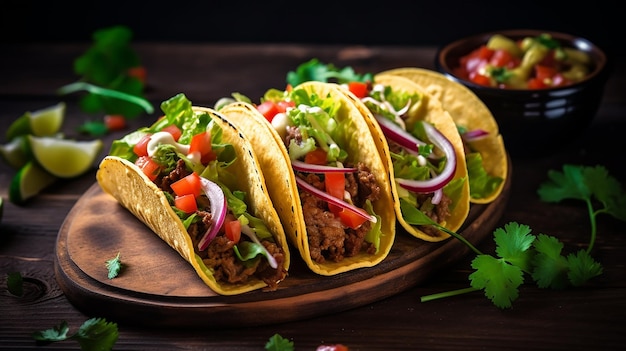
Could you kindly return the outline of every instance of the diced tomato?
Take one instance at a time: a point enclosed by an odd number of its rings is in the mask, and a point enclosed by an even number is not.
[[[141,66],[136,66],[138,67],[132,67],[127,70],[127,73],[129,76],[137,78],[144,85],[146,81],[146,77],[147,73],[145,67]]]
[[[348,83],[348,85],[349,91],[353,93],[357,98],[361,99],[367,96],[368,96],[368,87],[367,83],[363,82],[355,82],[357,81]]]
[[[282,113],[286,112],[287,108],[291,107],[295,107],[295,102],[290,100],[288,101],[283,100],[276,103],[276,107],[279,113],[283,112]]]
[[[192,194],[185,194],[187,195],[177,196],[175,198],[175,207],[188,214],[190,214],[196,212],[198,208],[197,209],[197,204],[195,196]]]
[[[133,148],[133,152],[138,156],[147,156],[148,154],[147,150],[147,146],[150,140],[151,136],[150,134],[146,134],[136,143]]]
[[[257,105],[257,109],[267,120],[271,122],[273,118],[279,111],[277,105],[272,101],[267,100],[261,103],[262,104]]]
[[[497,67],[510,67],[510,66],[514,61],[514,56],[506,50],[500,49],[496,50],[495,50],[492,56],[489,61],[490,64]]]
[[[216,155],[212,152],[211,135],[209,131],[205,131],[195,135],[191,138],[189,152],[190,153],[198,152],[201,156],[201,163],[206,164],[212,160],[216,159]]]
[[[488,77],[484,75],[474,72],[475,73],[469,75],[470,80],[475,83],[480,85],[487,86],[491,86],[491,79]]]
[[[165,127],[161,130],[161,131],[170,133],[173,137],[175,141],[178,141],[181,135],[182,135],[182,131],[175,125],[169,125]]]
[[[105,115],[104,118],[104,123],[108,130],[111,131],[115,131],[124,129],[126,126],[126,120],[124,116],[122,115]]]
[[[224,223],[224,229],[226,237],[230,240],[236,243],[240,242],[241,234],[241,225],[240,221],[230,214],[226,216]]]
[[[543,89],[548,87],[543,79],[536,78],[532,78],[528,80],[527,87],[529,89]]]
[[[356,229],[360,227],[367,219],[354,212],[344,208],[338,212],[338,214],[343,224],[348,226],[353,229]]]
[[[541,81],[551,80],[553,77],[557,72],[556,68],[554,67],[545,66],[541,65],[537,65],[533,68],[535,68],[535,77],[538,79],[543,80]]]
[[[330,195],[336,198],[343,200],[344,196],[345,188],[345,175],[342,173],[325,173],[325,191]],[[328,205],[331,212],[335,213],[335,214],[339,213],[342,209],[335,205],[329,203]]]
[[[200,177],[194,172],[185,177],[178,180],[170,185],[174,191],[176,195],[181,196],[188,194],[192,194],[195,197],[199,196],[201,192],[201,186]]]
[[[141,156],[134,162],[150,180],[154,181],[158,175],[161,168],[162,167],[148,156]]]
[[[305,156],[304,162],[310,164],[322,165],[326,165],[327,161],[327,152],[320,148],[316,148],[315,150],[308,152]]]

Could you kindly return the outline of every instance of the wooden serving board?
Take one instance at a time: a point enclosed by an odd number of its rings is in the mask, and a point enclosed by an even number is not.
[[[289,274],[276,291],[266,292],[260,290],[233,296],[220,296],[208,288],[184,259],[140,221],[108,195],[95,183],[79,200],[71,210],[60,229],[56,244],[55,271],[57,281],[71,303],[86,314],[105,318],[120,324],[128,323],[150,326],[205,327],[239,327],[280,323],[334,313],[365,305],[402,292],[418,284],[432,274],[468,254],[470,249],[454,238],[438,243],[424,242],[404,232],[399,224],[394,244],[389,256],[375,267],[359,269],[334,276],[319,276],[309,271],[298,252],[292,249],[292,263]],[[509,175],[501,195],[492,203],[485,205],[472,205],[469,216],[459,233],[474,244],[491,235],[507,204],[511,185],[511,166]],[[126,269],[117,278],[109,279],[105,261],[115,257],[119,252]]]

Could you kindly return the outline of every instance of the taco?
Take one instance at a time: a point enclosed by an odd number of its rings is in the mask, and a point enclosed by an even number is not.
[[[212,109],[193,106],[184,94],[179,94],[160,104],[165,116],[148,127],[143,127],[113,142],[109,154],[101,161],[97,174],[97,180],[103,191],[111,195],[189,262],[203,281],[218,294],[233,295],[260,289],[268,291],[275,290],[287,274],[290,263],[290,254],[285,233],[265,186],[265,180],[250,142],[244,136],[227,118]]]
[[[337,85],[328,83],[307,82],[286,91],[271,89],[265,95],[263,103],[256,105],[246,100],[231,103],[219,109],[251,138],[266,178],[269,192],[280,216],[288,237],[310,269],[317,274],[329,276],[360,268],[373,266],[383,261],[390,251],[395,237],[395,213],[388,172],[375,146],[376,141],[353,103],[342,93]],[[271,114],[264,108],[269,105],[276,107]]]
[[[406,77],[421,86],[425,91],[439,100],[445,110],[449,112],[458,128],[464,143],[470,186],[470,202],[481,204],[489,203],[496,199],[502,191],[509,171],[506,148],[497,123],[487,106],[468,88],[456,82],[447,79],[443,74],[427,69],[407,67],[394,69],[380,73],[376,76],[393,75]]]
[[[461,227],[469,213],[469,186],[462,141],[451,117],[443,108],[440,103],[407,78],[388,75],[375,77],[371,74],[357,74],[351,67],[339,68],[321,63],[315,58],[297,67],[297,71],[287,73],[287,84],[294,84],[310,79],[333,81],[341,85],[343,93],[352,100],[355,107],[360,111],[372,134],[378,136],[376,146],[383,158],[390,175],[392,192],[394,196],[396,217],[403,228],[412,235],[426,241],[442,241],[451,235],[427,222],[434,222],[446,230],[455,231]]]

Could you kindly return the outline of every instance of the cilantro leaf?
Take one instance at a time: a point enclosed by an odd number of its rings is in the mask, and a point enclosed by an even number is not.
[[[584,179],[582,167],[570,165],[563,165],[563,172],[552,170],[548,171],[548,176],[549,180],[540,185],[538,192],[541,200],[548,202],[559,202],[566,199],[573,199],[586,200],[591,197],[591,191],[588,187]]]
[[[99,318],[93,318],[88,320],[81,326],[76,334],[72,338],[78,341],[82,350],[111,350],[118,338],[118,331],[117,324],[111,322],[107,322],[105,319]]]
[[[331,64],[325,64],[321,62],[316,58],[312,59],[299,65],[296,69],[296,71],[288,71],[286,79],[287,83],[294,87],[304,82],[311,81],[329,82],[332,81],[340,84],[352,82],[373,82],[373,76],[371,73],[361,74],[356,73],[352,67],[346,67],[340,69]]]
[[[265,350],[270,351],[291,351],[295,350],[294,343],[284,338],[278,334],[274,334],[265,345]]]
[[[600,165],[592,168],[590,167],[584,169],[585,182],[597,200],[603,204],[605,212],[622,221],[626,221],[626,194],[622,188],[621,184],[613,177],[609,175],[608,170]]]
[[[532,277],[539,288],[550,288],[558,289],[566,287],[568,283],[567,279],[568,263],[565,257],[561,255],[563,244],[556,237],[540,234],[533,244],[537,253],[533,259],[533,270]]]
[[[535,238],[530,232],[530,227],[512,222],[505,225],[505,229],[499,228],[494,232],[494,239],[497,245],[496,252],[500,258],[496,258],[489,255],[478,255],[472,262],[472,268],[477,270],[470,275],[471,286],[476,289],[484,289],[487,297],[497,306],[501,308],[510,307],[519,294],[518,288],[523,282],[524,271],[530,268],[531,253],[528,251]]]
[[[568,278],[573,286],[580,286],[592,278],[601,274],[603,270],[602,266],[597,262],[584,250],[580,250],[575,254],[568,255],[567,260],[570,270],[568,274]]]
[[[497,306],[501,308],[506,308],[511,306],[513,301],[517,299],[519,294],[518,288],[523,282],[523,272],[519,267],[509,264],[503,259],[498,259],[489,255],[478,255],[471,263],[472,268],[477,269],[469,277],[471,281],[471,286],[476,289],[484,289],[486,296]]]
[[[116,256],[116,257],[106,261],[106,266],[108,270],[108,278],[111,279],[117,277],[123,267],[123,265],[120,258],[120,253],[118,252]]]
[[[531,231],[528,225],[522,225],[512,222],[505,225],[504,230],[500,228],[494,232],[494,240],[497,244],[496,251],[497,255],[510,263],[519,267],[524,271],[529,271],[531,266],[530,262],[532,258],[532,253],[529,249],[536,238],[530,234]]]
[[[69,327],[66,321],[62,321],[59,325],[47,330],[37,331],[32,334],[32,337],[39,342],[48,343],[69,340],[76,340],[84,351],[91,351],[112,350],[113,347],[119,336],[118,328],[116,323],[109,322],[102,318],[93,318],[84,322],[75,334],[68,337]]]
[[[69,331],[69,327],[66,321],[62,321],[59,325],[47,330],[40,331],[34,332],[32,336],[35,340],[47,342],[62,341],[68,339],[67,334]]]

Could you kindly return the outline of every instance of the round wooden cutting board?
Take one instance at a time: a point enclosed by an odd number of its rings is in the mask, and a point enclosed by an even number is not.
[[[206,286],[187,262],[139,220],[107,194],[95,183],[79,200],[68,215],[60,229],[56,244],[55,272],[57,281],[71,303],[86,314],[106,318],[121,324],[128,323],[152,326],[201,327],[238,327],[280,323],[334,313],[365,305],[399,293],[418,284],[435,272],[453,263],[470,252],[466,246],[454,238],[438,243],[425,242],[405,233],[399,225],[394,244],[389,256],[376,266],[348,272],[333,276],[319,276],[309,271],[298,252],[292,249],[292,263],[289,274],[276,291],[268,292],[260,290],[233,296],[219,296]],[[511,167],[502,193],[494,202],[484,205],[472,205],[469,216],[459,233],[474,244],[491,235],[507,204],[511,186]],[[118,277],[109,280],[106,262],[120,253],[125,268]]]

